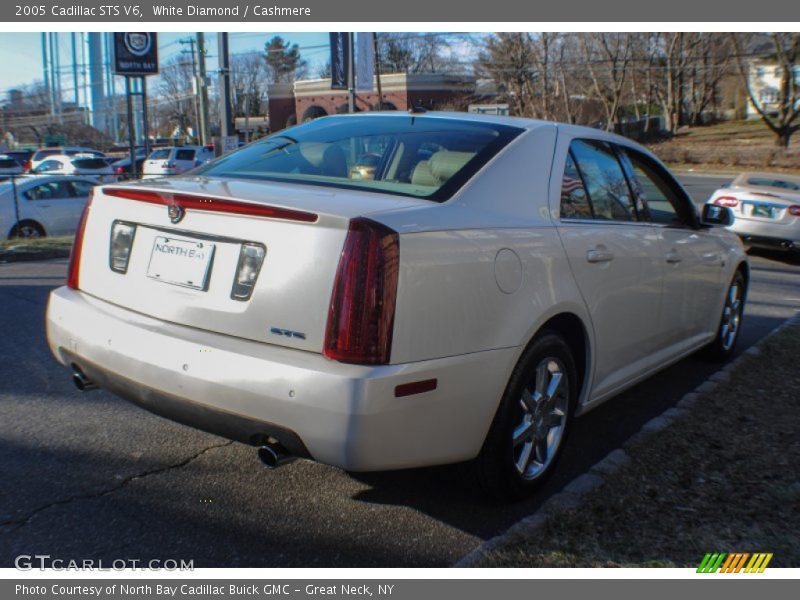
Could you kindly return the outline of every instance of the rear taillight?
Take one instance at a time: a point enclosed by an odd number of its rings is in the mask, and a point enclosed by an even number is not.
[[[166,166],[168,169],[172,169],[176,168],[176,164],[174,163],[167,163]]]
[[[32,167],[31,162],[30,160],[29,160],[25,162],[23,166],[23,171],[26,172],[30,171],[31,167]]]
[[[344,362],[366,364],[387,364],[390,360],[399,267],[399,238],[397,232],[385,226],[365,218],[358,218],[351,221],[338,267],[331,301],[324,347],[324,353],[327,358]]]
[[[119,221],[115,221],[112,226],[110,242],[110,249],[109,264],[111,269],[118,273],[125,274],[127,271],[136,230],[136,225],[129,223]]]
[[[738,198],[731,196],[721,196],[713,200],[713,204],[724,207],[733,208],[738,206],[739,202]]]
[[[790,214],[794,216],[800,216],[800,205],[793,205],[788,208],[789,215]]]
[[[115,174],[120,175],[124,174],[124,167],[120,166],[117,166],[115,169]]]
[[[88,217],[93,198],[93,191],[91,191],[83,211],[76,231],[70,256],[66,285],[70,288],[75,290],[79,289],[80,264],[85,230]]]

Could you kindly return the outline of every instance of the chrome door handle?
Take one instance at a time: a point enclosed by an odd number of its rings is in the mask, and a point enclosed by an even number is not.
[[[669,264],[674,264],[681,263],[682,259],[678,252],[674,250],[672,250],[666,254],[666,262]]]
[[[609,262],[614,259],[614,254],[608,250],[602,249],[594,249],[587,251],[586,256],[587,262],[592,263],[598,263]]]

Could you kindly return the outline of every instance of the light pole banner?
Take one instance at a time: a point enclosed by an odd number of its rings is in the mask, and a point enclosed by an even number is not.
[[[348,90],[349,74],[350,34],[345,32],[332,32],[330,35],[331,90]]]
[[[369,32],[358,32],[356,35],[356,90],[363,92],[373,92],[374,67],[375,61],[373,43],[373,33]]]

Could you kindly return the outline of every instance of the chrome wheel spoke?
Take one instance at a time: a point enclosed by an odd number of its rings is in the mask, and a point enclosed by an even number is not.
[[[519,456],[516,461],[516,467],[519,473],[524,474],[526,473],[530,460],[534,444],[531,442],[527,442],[523,447],[521,452]]]
[[[564,375],[560,372],[556,372],[552,374],[548,387],[547,385],[546,401],[551,405],[559,390]]]
[[[530,420],[525,419],[522,423],[515,428],[513,435],[513,446],[516,447],[527,440],[531,438],[535,429],[535,424]]]
[[[537,390],[532,394],[528,389],[524,389],[522,393],[521,404],[524,411],[532,415],[536,412],[538,404],[541,398],[541,393]]]
[[[542,437],[534,441],[535,451],[535,458],[536,462],[543,466],[548,462],[548,444],[547,437]]]

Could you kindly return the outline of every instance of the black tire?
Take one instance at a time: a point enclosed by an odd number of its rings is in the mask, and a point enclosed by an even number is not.
[[[738,269],[734,275],[726,292],[725,301],[718,325],[715,339],[702,350],[702,356],[708,360],[720,362],[727,360],[733,355],[741,327],[746,299],[747,283],[742,270]],[[732,293],[736,294],[739,303],[733,302]]]
[[[30,220],[23,220],[14,226],[9,233],[9,238],[32,239],[46,237],[46,233],[43,227],[37,222]]]
[[[512,374],[479,456],[474,462],[479,485],[484,493],[493,500],[507,501],[520,500],[530,495],[550,476],[560,456],[570,429],[571,419],[578,396],[578,383],[575,364],[570,348],[561,336],[553,332],[546,331],[539,334],[525,351]],[[550,410],[545,406],[539,407],[544,414],[531,410],[530,400],[536,404],[537,394],[541,389],[554,381],[554,365],[562,376]],[[556,412],[563,412],[561,428],[541,422],[540,417],[544,416],[558,419]],[[540,461],[539,445],[543,441],[546,459]],[[529,444],[530,462],[529,466],[523,455]],[[532,428],[530,437],[524,437],[525,428]],[[530,393],[527,402],[523,398],[526,389]],[[555,443],[550,447],[551,432]],[[515,446],[515,430],[519,437]]]

